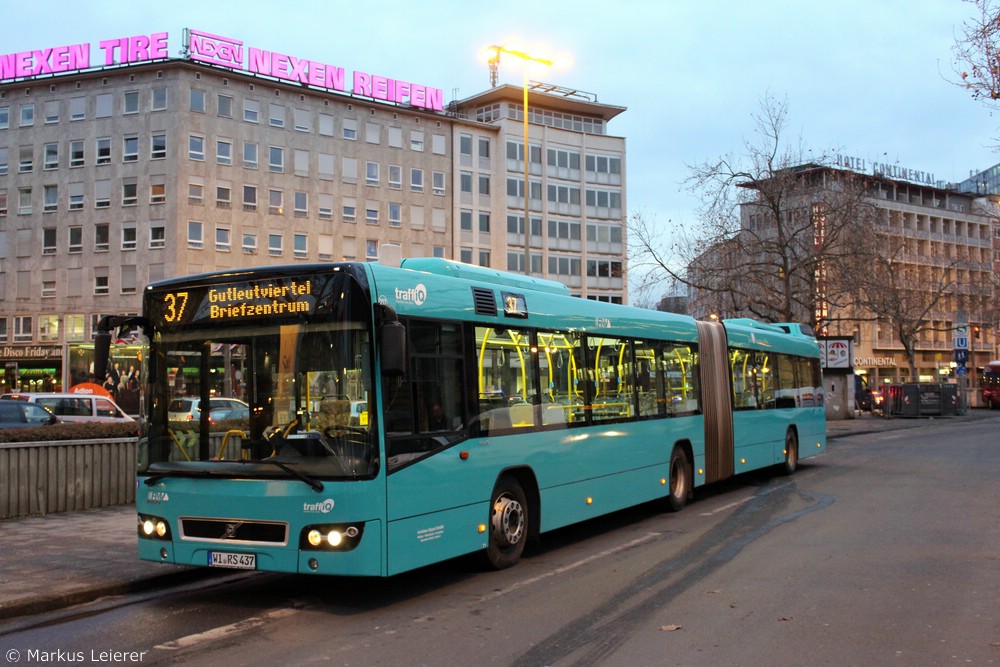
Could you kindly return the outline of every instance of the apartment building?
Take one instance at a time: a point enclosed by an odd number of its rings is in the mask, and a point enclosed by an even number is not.
[[[50,63],[34,62],[40,51],[0,57],[0,347],[6,387],[39,390],[72,386],[88,379],[92,331],[101,315],[139,312],[143,285],[162,278],[255,265],[378,259],[383,243],[399,243],[404,256],[435,256],[523,272],[524,240],[513,231],[524,218],[523,201],[509,187],[525,163],[509,156],[522,125],[505,86],[445,107],[439,89],[338,68],[250,48],[237,53],[232,40],[185,30],[185,58],[167,58],[165,33],[101,43],[106,64],[93,67],[85,44],[53,50]],[[580,297],[622,302],[627,294],[624,265],[624,139],[607,135],[607,121],[624,109],[566,96],[553,88],[533,91],[529,102],[531,191],[532,275],[562,280]],[[556,167],[542,171],[541,157],[552,150]],[[498,105],[498,116],[475,113],[487,102]]]

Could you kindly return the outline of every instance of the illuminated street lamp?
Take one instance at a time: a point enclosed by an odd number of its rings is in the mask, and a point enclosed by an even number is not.
[[[523,129],[524,151],[524,239],[525,243],[524,256],[525,264],[524,271],[526,275],[531,275],[530,240],[530,215],[529,150],[528,91],[528,63],[533,62],[548,66],[553,64],[552,60],[536,57],[519,50],[513,49],[498,45],[488,46],[491,85],[495,87],[497,79],[497,70],[502,52],[520,59],[524,61],[523,76]]]

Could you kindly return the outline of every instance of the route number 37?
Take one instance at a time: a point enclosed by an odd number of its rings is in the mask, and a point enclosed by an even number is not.
[[[188,292],[184,291],[175,293],[168,293],[164,295],[165,312],[164,313],[164,321],[168,323],[174,323],[179,321],[183,315],[188,299]]]

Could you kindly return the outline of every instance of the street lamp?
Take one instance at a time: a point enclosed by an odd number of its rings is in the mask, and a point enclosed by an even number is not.
[[[491,85],[496,86],[496,70],[499,64],[500,54],[505,53],[520,59],[524,61],[523,74],[523,129],[524,151],[524,221],[524,258],[525,264],[524,271],[526,275],[531,275],[530,240],[530,214],[529,151],[528,90],[528,63],[533,62],[548,66],[553,64],[552,60],[536,57],[519,50],[497,45],[488,47],[491,76]]]

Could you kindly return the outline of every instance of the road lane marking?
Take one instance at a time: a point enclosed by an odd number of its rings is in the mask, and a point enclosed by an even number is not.
[[[545,579],[560,575],[583,566],[592,562],[624,551],[639,545],[661,537],[662,533],[654,532],[621,545],[590,556],[570,564],[555,569],[551,571],[517,583],[505,588],[496,591],[479,599],[480,602],[487,602],[499,598],[522,588],[533,585]]]
[[[241,635],[249,631],[260,627],[272,621],[290,616],[298,612],[297,609],[284,608],[275,610],[262,615],[248,618],[228,625],[222,626],[203,632],[190,635],[168,642],[154,646],[153,648],[163,650],[178,650],[187,649],[201,644],[213,642],[234,635]]]

